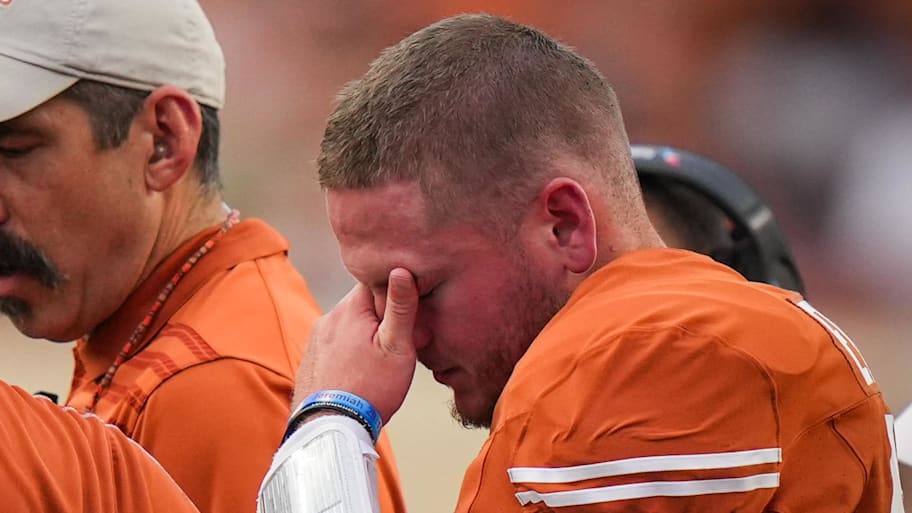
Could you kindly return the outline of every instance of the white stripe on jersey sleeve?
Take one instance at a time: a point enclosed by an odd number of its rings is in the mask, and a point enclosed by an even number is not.
[[[532,503],[543,502],[550,507],[560,507],[584,505],[623,500],[665,496],[690,496],[725,493],[744,492],[765,488],[776,488],[779,484],[779,473],[768,473],[736,478],[711,479],[688,481],[666,481],[648,482],[556,492],[542,493],[532,490],[515,494],[521,505]]]
[[[816,321],[835,338],[836,338],[844,348],[844,352],[848,354],[860,371],[864,378],[867,385],[873,384],[875,380],[860,351],[849,336],[832,321],[817,310],[805,300],[796,304]]]
[[[895,429],[895,423],[892,415],[888,414],[885,417],[888,440],[891,447],[891,455],[890,460],[892,484],[891,513],[904,513],[903,495],[899,471],[899,463],[897,457],[896,441],[894,433]]]
[[[514,467],[507,470],[512,483],[566,483],[591,479],[639,473],[688,470],[700,470],[741,467],[782,462],[780,447],[752,450],[712,453],[640,457],[567,467]]]

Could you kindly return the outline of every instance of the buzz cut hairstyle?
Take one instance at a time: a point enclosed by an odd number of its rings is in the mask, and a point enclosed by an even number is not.
[[[530,203],[560,160],[569,158],[595,171],[608,193],[639,197],[639,190],[629,153],[629,146],[617,98],[611,86],[591,62],[537,30],[493,15],[474,14],[451,17],[426,27],[383,51],[363,77],[348,84],[339,93],[337,106],[328,120],[317,164],[320,185],[326,190],[365,189],[397,182],[416,182],[425,196],[430,222],[458,219],[509,227],[511,214],[518,223],[522,205]]]

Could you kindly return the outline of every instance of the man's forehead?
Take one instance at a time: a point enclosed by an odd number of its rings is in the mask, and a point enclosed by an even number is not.
[[[41,133],[61,118],[65,106],[76,106],[75,102],[59,97],[55,97],[16,117],[0,122],[0,136],[15,134]],[[69,109],[73,112],[77,111],[87,119],[89,115],[77,107],[77,109]],[[70,125],[74,120],[68,117],[65,123],[56,123]]]
[[[329,219],[333,230],[340,242],[351,241],[371,242],[390,239],[418,237],[427,230],[427,221],[425,201],[419,187],[412,182],[399,182],[365,189],[337,189],[328,191],[326,196]]]
[[[29,122],[34,120],[35,116],[34,111],[30,111],[16,117],[6,120],[0,121],[0,136],[22,133],[33,129],[34,122]]]
[[[413,272],[418,279],[449,261],[471,244],[472,236],[456,225],[432,227],[428,222],[423,195],[417,185],[395,184],[370,189],[350,190],[332,190],[327,193],[329,217],[338,242],[345,267],[359,280],[372,287],[383,286],[390,270],[396,267],[403,267]]]

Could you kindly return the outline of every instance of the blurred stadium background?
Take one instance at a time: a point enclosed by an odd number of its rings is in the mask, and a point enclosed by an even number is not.
[[[292,256],[321,304],[328,309],[353,283],[340,264],[313,172],[324,121],[331,108],[336,90],[361,74],[380,50],[428,23],[459,12],[491,12],[539,27],[592,59],[618,90],[632,142],[670,144],[706,154],[741,174],[767,198],[791,242],[813,303],[841,325],[863,351],[895,413],[912,401],[912,341],[912,170],[912,3],[907,0],[743,0],[553,1],[529,0],[463,1],[403,1],[202,0],[226,52],[228,64],[228,102],[223,114],[223,172],[227,198],[243,215],[261,217],[278,227],[292,242]],[[454,503],[463,470],[484,438],[484,433],[463,431],[448,417],[448,393],[421,370],[405,406],[390,427],[411,511],[443,510]],[[5,320],[0,323],[0,378],[32,391],[45,390],[66,396],[72,367],[70,345],[24,340]]]

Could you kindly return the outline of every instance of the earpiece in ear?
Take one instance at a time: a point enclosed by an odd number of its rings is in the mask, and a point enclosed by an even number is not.
[[[151,161],[152,162],[156,162],[166,157],[167,151],[167,146],[163,143],[154,143],[153,155]]]

